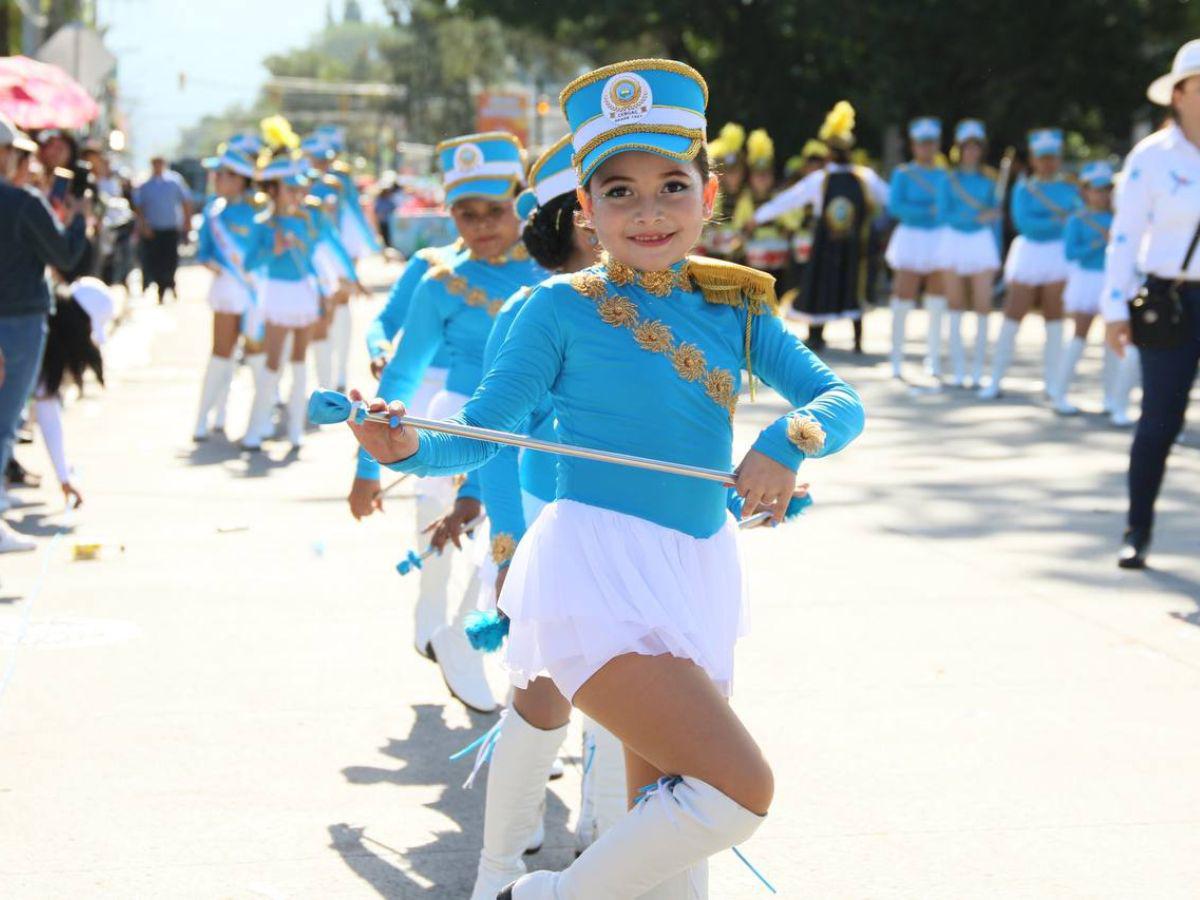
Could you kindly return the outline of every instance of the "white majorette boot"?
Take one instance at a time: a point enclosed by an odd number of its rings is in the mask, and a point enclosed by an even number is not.
[[[962,333],[962,322],[964,314],[962,310],[950,310],[948,316],[949,324],[948,343],[951,371],[950,383],[953,387],[962,388],[966,382],[966,356]]]
[[[982,386],[983,377],[990,338],[990,313],[977,314],[975,315],[976,325],[974,348],[974,355],[972,361],[972,384],[977,389]]]
[[[948,307],[947,297],[934,295],[926,295],[924,303],[928,317],[927,350],[925,361],[925,368],[928,375],[940,379],[943,371],[941,350],[942,346],[943,320]]]
[[[281,371],[271,371],[265,364],[260,369],[255,371],[255,391],[248,428],[242,442],[242,448],[258,450],[265,439],[271,436],[274,406],[277,395]]]
[[[639,896],[637,900],[708,900],[708,860],[706,859],[691,866]]]
[[[440,555],[434,554],[426,559],[418,573],[418,593],[414,613],[414,646],[418,654],[429,659],[434,659],[431,643],[432,635],[447,623],[448,589],[453,556],[448,552]],[[415,505],[417,542],[423,546],[429,540],[424,530],[445,512],[444,505],[438,497],[418,492]]]
[[[293,362],[291,366],[292,376],[292,383],[288,403],[288,439],[293,447],[299,448],[302,444],[305,427],[307,423],[307,404],[308,400],[307,383],[307,362]]]
[[[665,778],[625,817],[603,835],[567,869],[560,872],[538,871],[520,878],[498,895],[498,900],[602,900],[638,897],[723,849],[739,844],[750,838],[765,819],[747,810],[704,781],[688,777]]]
[[[1044,370],[1043,374],[1044,394],[1053,404],[1059,400],[1058,392],[1064,346],[1063,342],[1064,324],[1061,320],[1045,322]]]
[[[1056,413],[1069,416],[1078,414],[1080,410],[1069,401],[1069,391],[1075,375],[1078,363],[1084,352],[1086,345],[1085,338],[1075,336],[1068,344],[1065,351],[1060,372],[1056,380],[1052,395],[1053,408]]]
[[[327,338],[313,341],[311,346],[313,355],[317,386],[322,389],[333,389],[333,352],[331,339]]]
[[[235,355],[228,360],[229,364],[227,368],[214,405],[212,425],[213,430],[225,433],[227,405],[232,383],[236,375],[238,362]]]
[[[482,713],[489,713],[498,709],[499,705],[486,678],[483,654],[472,647],[465,633],[465,617],[475,609],[478,592],[478,568],[470,579],[457,614],[450,623],[437,629],[429,640],[437,663],[441,669],[445,683],[451,694],[471,710]]]
[[[349,303],[337,303],[334,308],[329,335],[329,341],[332,346],[333,364],[333,379],[338,391],[345,392],[348,376],[348,362],[351,349],[352,319]]]
[[[1129,414],[1129,406],[1132,392],[1141,377],[1139,350],[1131,344],[1125,348],[1125,357],[1117,361],[1116,373],[1114,378],[1110,417],[1111,424],[1120,427],[1128,427],[1134,424],[1134,420]]]
[[[583,773],[581,780],[581,809],[575,829],[577,852],[581,853],[609,828],[626,815],[628,808],[628,795],[625,775],[624,750],[620,741],[606,729],[585,716],[583,728],[584,738]]]
[[[547,781],[551,768],[568,730],[567,725],[551,730],[538,729],[526,722],[511,706],[504,715],[489,763],[485,809],[483,846],[471,900],[493,900],[505,886],[526,873],[523,855],[533,848],[534,839],[543,819]]]
[[[992,374],[990,383],[979,390],[978,397],[985,400],[995,399],[1000,396],[1002,381],[1011,363],[1015,350],[1016,337],[1021,323],[1004,316],[1002,327],[994,349]]]
[[[214,356],[210,357],[205,371],[196,425],[194,431],[194,441],[206,441],[210,433],[209,416],[217,408],[221,400],[223,386],[227,392],[227,379],[231,379],[234,364],[233,360]],[[223,421],[223,408],[220,416]]]
[[[892,315],[892,347],[890,359],[891,363],[892,377],[896,379],[903,379],[904,350],[906,339],[906,319],[908,315],[915,307],[915,301],[892,297],[890,303]]]

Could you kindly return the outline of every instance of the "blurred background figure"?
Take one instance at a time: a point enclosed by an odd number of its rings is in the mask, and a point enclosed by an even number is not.
[[[179,244],[185,239],[192,212],[190,193],[182,177],[167,167],[165,158],[156,155],[151,161],[152,175],[134,191],[134,208],[143,245],[143,269],[145,285],[156,284],[159,303],[164,302],[167,291],[175,293],[175,278],[179,260]]]

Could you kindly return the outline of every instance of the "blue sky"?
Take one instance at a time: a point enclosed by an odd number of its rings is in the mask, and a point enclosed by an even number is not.
[[[130,137],[135,159],[144,162],[152,153],[170,151],[181,128],[209,113],[219,112],[231,103],[251,101],[267,74],[260,62],[265,56],[304,45],[310,35],[324,27],[327,0],[206,0],[202,4],[172,0],[99,0],[99,25],[107,28],[106,43],[118,59],[118,85],[130,123]],[[381,0],[360,0],[366,20],[385,21]],[[179,88],[179,72],[186,73],[186,87]],[[335,13],[340,16],[342,0],[334,0]]]

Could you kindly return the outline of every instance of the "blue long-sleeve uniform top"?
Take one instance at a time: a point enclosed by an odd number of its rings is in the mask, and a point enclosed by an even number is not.
[[[267,278],[282,281],[300,281],[317,275],[312,263],[312,254],[317,241],[317,232],[308,216],[302,213],[295,215],[260,217],[255,223],[250,236],[246,253],[245,270],[251,273],[263,268]],[[288,244],[280,254],[275,254],[275,234],[282,229]]]
[[[1077,263],[1081,268],[1092,271],[1103,271],[1105,267],[1105,255],[1109,232],[1114,215],[1109,211],[1085,210],[1072,215],[1067,221],[1064,236],[1064,246],[1066,258],[1070,261]]]
[[[519,310],[494,363],[456,421],[503,430],[515,429],[550,393],[560,442],[728,471],[732,471],[732,415],[745,358],[747,303],[736,306],[706,300],[702,292],[677,286],[661,297],[636,284],[614,285],[600,266],[571,276],[557,276],[539,285]],[[841,449],[861,431],[865,419],[860,398],[797,339],[776,316],[755,315],[751,324],[750,359],[753,370],[796,408],[761,431],[753,448],[795,471],[807,456],[823,456]],[[701,538],[715,534],[726,520],[727,489],[719,483],[570,457],[558,457],[556,496],[628,514]],[[428,476],[469,470],[486,463],[500,448],[482,441],[421,432],[418,452],[390,468]],[[811,440],[811,430],[820,426],[824,440]]]
[[[492,329],[493,320],[508,297],[521,287],[536,284],[549,274],[521,251],[499,263],[475,259],[468,253],[459,254],[448,264],[433,264],[425,274],[413,294],[395,353],[382,373],[377,394],[387,401],[398,400],[409,403],[438,350],[445,346],[448,359],[446,389],[467,396],[472,394],[482,378],[484,349]],[[358,472],[360,478],[378,478],[378,464],[365,453],[359,453]]]
[[[464,253],[460,240],[448,245],[426,248],[414,255],[407,263],[401,276],[392,287],[384,307],[368,327],[366,337],[368,355],[373,358],[392,351],[392,343],[404,322],[414,293],[421,280],[432,264],[440,262],[449,265],[459,255]],[[448,352],[444,345],[437,353],[430,365],[439,368],[448,368],[449,362]]]
[[[557,455],[504,446],[478,470],[482,500],[489,516],[495,560],[505,566],[509,560],[504,548],[514,549],[523,536],[529,523],[525,520],[522,490],[545,502],[549,502],[555,498],[557,477]],[[484,372],[490,370],[511,328],[513,322],[530,295],[529,288],[522,288],[507,301],[497,316],[484,352]],[[555,441],[554,412],[550,398],[547,393],[517,430],[542,440]]]
[[[197,240],[196,261],[202,263],[214,263],[244,283],[246,279],[245,259],[255,225],[255,219],[259,212],[246,196],[231,201],[221,197],[215,197],[206,205]]]
[[[1077,189],[1065,179],[1046,181],[1034,178],[1022,178],[1014,188],[1012,203],[1012,218],[1017,229],[1024,238],[1037,242],[1047,242],[1062,240],[1067,219],[1081,204]]]
[[[972,233],[993,227],[993,223],[986,223],[979,220],[981,214],[996,209],[996,181],[984,172],[961,169],[945,173],[939,183],[936,203],[937,219],[940,224],[963,233]]]
[[[889,213],[903,225],[914,228],[931,229],[938,227],[937,202],[939,187],[946,174],[941,168],[923,166],[916,163],[909,163],[900,166],[894,171],[890,182],[888,206]]]

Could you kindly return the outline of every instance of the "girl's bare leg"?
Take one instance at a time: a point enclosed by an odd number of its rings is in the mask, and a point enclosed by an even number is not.
[[[966,296],[967,280],[956,272],[944,270],[942,278],[948,310],[949,330],[948,341],[951,371],[951,384],[959,388],[966,382],[967,374],[966,356],[962,333],[962,322],[966,305]]]

